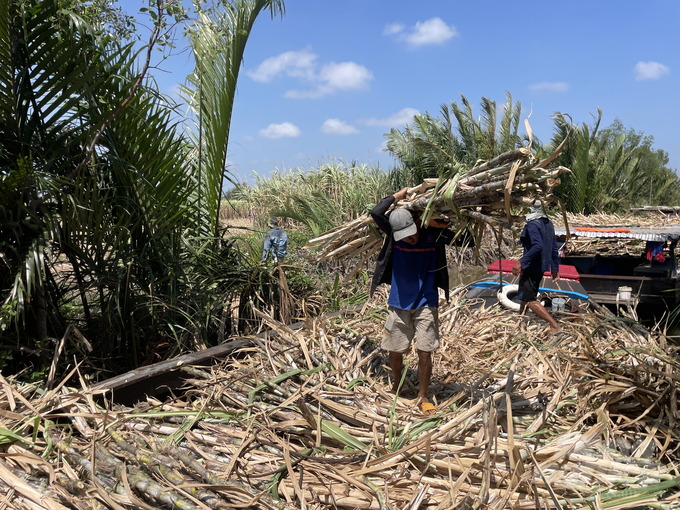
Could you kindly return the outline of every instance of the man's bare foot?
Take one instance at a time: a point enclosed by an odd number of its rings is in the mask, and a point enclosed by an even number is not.
[[[561,332],[564,330],[561,328],[550,328],[550,334],[553,335]]]

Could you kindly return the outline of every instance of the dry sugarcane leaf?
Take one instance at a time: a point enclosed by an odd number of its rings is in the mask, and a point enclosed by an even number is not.
[[[55,349],[52,362],[50,368],[46,385],[48,390],[51,390],[53,385],[54,379],[56,372],[57,364],[67,338],[70,334],[73,326],[69,325],[66,329],[65,333]]]
[[[533,134],[532,129],[529,123],[529,118],[531,117],[532,113],[531,111],[528,116],[526,118],[524,122],[528,140],[529,140],[529,143],[527,147],[526,146],[527,150],[530,150],[532,146],[533,142]]]
[[[0,454],[0,457],[7,457],[20,464],[24,470],[29,471],[26,467],[31,466],[36,467],[42,471],[46,471],[48,474],[49,483],[50,485],[54,484],[55,478],[55,472],[53,466],[42,458],[27,450],[13,443],[8,449],[6,454]]]
[[[286,469],[282,451],[286,441],[305,505],[321,509],[362,506],[378,508],[380,502],[408,507],[428,484],[427,497],[421,505],[441,508],[488,501],[489,507],[536,508],[537,502],[554,509],[548,486],[561,501],[593,496],[621,478],[622,488],[651,487],[655,481],[670,482],[680,450],[680,435],[671,425],[674,389],[680,363],[675,362],[675,351],[662,349],[658,331],[645,334],[616,322],[602,322],[605,317],[587,307],[562,327],[569,331],[568,343],[545,345],[546,324],[522,318],[491,305],[477,308],[455,298],[449,307],[442,303],[440,317],[456,317],[449,334],[442,333],[440,354],[433,360],[433,391],[440,404],[436,422],[428,423],[406,406],[397,408],[402,443],[388,445],[386,414],[391,406],[381,396],[388,388],[382,354],[345,334],[349,328],[372,339],[380,336],[384,320],[374,314],[384,303],[367,303],[368,314],[339,323],[310,316],[294,335],[303,339],[313,365],[325,362],[324,353],[334,353],[339,371],[325,365],[322,371],[267,385],[250,407],[247,394],[261,382],[306,365],[301,343],[276,324],[285,336],[256,341],[244,358],[191,375],[186,396],[177,394],[171,403],[151,399],[144,409],[115,413],[131,442],[134,436],[153,448],[178,431],[178,423],[195,418],[198,409],[212,405],[231,416],[228,423],[215,422],[216,414],[207,411],[179,448],[207,469],[206,477],[222,476],[236,454],[241,478],[260,484]],[[53,402],[26,398],[43,406],[45,415],[63,420],[83,419],[116,432],[104,409],[92,409],[85,391],[57,395]],[[97,497],[94,485],[77,472],[86,466],[75,456],[61,465],[55,462],[55,488],[63,494],[69,479]],[[631,460],[628,452],[609,449],[636,434],[659,446],[660,454],[650,461]],[[366,447],[347,452],[321,424],[328,421]],[[315,428],[290,403],[313,394]],[[499,421],[485,417],[477,405],[490,398],[498,401]],[[252,505],[273,508],[259,490],[246,485]],[[280,496],[299,498],[288,476],[279,485]],[[0,413],[3,425],[15,430],[22,415]],[[357,479],[366,478],[365,487],[350,484],[335,473],[339,469]],[[87,447],[76,428],[69,439],[78,452]],[[97,448],[108,448],[108,455],[119,456],[118,443],[105,441]],[[529,446],[543,471],[544,481],[524,450]],[[11,381],[12,391],[26,396],[34,391]],[[313,455],[295,458],[291,452],[316,446]],[[257,442],[249,440],[248,423],[258,424]],[[173,487],[181,490],[197,483],[172,479]],[[479,431],[485,428],[491,451],[489,456]],[[121,506],[133,505],[118,496],[110,497]],[[291,434],[284,440],[274,436],[284,428]],[[59,411],[65,406],[75,410],[77,417]],[[352,412],[368,423],[351,423]],[[347,383],[361,378],[364,384],[348,387]],[[338,493],[339,481],[347,484],[346,492]],[[0,392],[1,405],[9,408],[7,398]],[[160,413],[191,413],[161,418]],[[190,470],[194,461],[187,457],[184,465]],[[457,484],[458,491],[452,499],[452,485]],[[130,469],[134,460],[123,455]],[[497,433],[500,423],[508,434]],[[251,443],[240,454],[244,440]],[[294,504],[276,503],[292,510]],[[663,505],[667,497],[653,499]]]
[[[287,442],[283,444],[283,454],[289,477],[290,477],[294,491],[299,501],[304,505],[304,495],[301,488],[297,477],[295,472],[292,467],[290,456],[290,450]]]
[[[0,384],[2,384],[5,389],[7,397],[9,402],[13,403],[15,397],[19,400],[35,415],[39,415],[39,413],[30,402],[21,395],[21,393],[15,391],[15,388],[10,385],[6,379],[0,374]],[[16,404],[9,404],[14,405]]]
[[[228,480],[236,464],[242,456],[244,450],[249,447],[252,442],[256,439],[256,435],[250,433],[238,449],[233,455],[231,461],[228,466],[223,475],[224,480]]]
[[[27,483],[15,475],[10,471],[2,460],[0,460],[0,476],[3,480],[7,481],[14,490],[36,504],[46,507],[49,510],[67,510],[67,508],[48,496],[42,494]]]
[[[510,208],[511,204],[511,192],[514,182],[516,173],[519,167],[520,163],[519,161],[515,161],[512,165],[509,176],[504,189],[505,204],[505,208],[507,221],[510,225],[512,222],[512,216]]]
[[[551,498],[555,506],[558,510],[562,510],[562,507],[551,485],[547,480],[540,466],[536,460],[530,448],[526,446],[525,450],[528,454],[540,476],[549,492]]]

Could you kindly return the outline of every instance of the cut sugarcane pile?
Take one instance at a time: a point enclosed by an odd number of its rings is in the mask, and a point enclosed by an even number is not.
[[[450,304],[441,308],[441,347],[435,358],[431,395],[436,396],[437,414],[425,419],[414,401],[390,395],[384,353],[374,347],[384,321],[384,308],[373,306],[343,321],[324,317],[308,319],[298,332],[263,316],[270,333],[234,358],[211,368],[183,367],[184,392],[162,402],[149,398],[131,409],[113,405],[98,406],[88,389],[44,391],[0,379],[0,438],[0,506],[21,509],[106,508],[110,509],[197,508],[344,509],[545,508],[676,508],[680,491],[677,393],[680,365],[673,349],[664,346],[663,336],[648,333],[638,325],[608,319],[596,309],[560,316],[564,334],[549,338],[545,323],[492,308],[476,308],[458,288]],[[412,352],[405,387],[410,392],[416,356]]]
[[[677,226],[680,222],[680,218],[675,214],[666,214],[654,212],[638,212],[636,213],[614,214],[599,213],[588,215],[567,213],[567,220],[570,228],[579,227],[628,227],[633,226],[647,228],[660,228],[673,225]],[[563,217],[558,214],[551,219],[556,226],[564,226]]]
[[[576,255],[592,255],[596,254],[611,255],[628,255],[638,257],[642,255],[646,245],[644,241],[637,239],[596,238],[583,238],[571,237],[566,243],[566,253],[571,256]]]
[[[677,216],[654,212],[637,212],[639,213],[613,214],[600,213],[589,215],[567,213],[567,220],[572,237],[567,240],[566,252],[570,255],[592,255],[596,254],[641,256],[646,246],[645,242],[638,239],[631,239],[578,237],[578,231],[573,230],[578,227],[589,228],[637,227],[662,229],[669,226],[678,226],[680,222]],[[556,226],[564,226],[563,215],[554,215],[553,222]]]
[[[437,179],[427,179],[419,186],[410,189],[407,198],[399,202],[395,207],[403,207],[427,217],[442,218],[455,225],[470,221],[477,221],[483,225],[500,226],[512,229],[517,217],[513,215],[512,209],[529,206],[537,196],[550,199],[551,189],[558,184],[560,175],[570,171],[563,167],[548,168],[557,155],[556,153],[541,161],[536,160],[529,148],[520,148],[503,154],[468,171],[461,165],[454,166],[451,176]],[[382,238],[369,214],[330,230],[309,242],[305,249],[319,249],[312,259],[318,262],[360,255],[363,259],[359,266],[382,245]]]

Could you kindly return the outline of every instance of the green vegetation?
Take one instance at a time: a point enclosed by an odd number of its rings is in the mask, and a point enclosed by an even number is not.
[[[599,130],[602,113],[598,108],[598,116],[594,125],[573,126],[561,115],[555,116],[555,133],[547,151],[558,147],[572,129],[558,162],[574,171],[571,176],[566,176],[557,191],[568,211],[588,214],[596,212],[621,212],[632,206],[649,205],[680,205],[680,180],[674,170],[667,167],[668,155],[665,151],[652,149],[653,138],[631,128],[625,128],[617,118],[610,127]]]
[[[55,0],[0,0],[0,131],[3,140],[0,155],[0,293],[3,297],[0,332],[4,363],[11,364],[3,354],[11,352],[17,368],[30,363],[35,373],[51,363],[53,347],[70,323],[78,326],[92,342],[91,360],[100,371],[120,371],[187,349],[219,341],[234,330],[247,330],[251,304],[277,294],[260,289],[280,283],[270,270],[229,242],[222,247],[213,235],[225,169],[220,156],[227,148],[232,97],[243,52],[254,19],[266,8],[273,16],[283,12],[282,0],[235,0],[201,12],[203,24],[189,26],[198,63],[186,89],[196,109],[217,108],[221,114],[212,121],[198,126],[194,138],[183,135],[173,103],[144,78],[152,50],[169,43],[170,31],[179,23],[189,23],[180,2],[150,3],[149,17],[152,27],[147,46],[137,54],[132,43],[121,42],[129,33],[106,29],[99,22],[111,19],[99,3],[70,4]],[[239,324],[231,324],[233,307],[240,309]],[[193,95],[195,76],[201,76],[199,93]],[[80,347],[67,338],[70,353]]]
[[[508,92],[499,126],[497,104],[484,96],[481,101],[481,116],[476,120],[472,111],[472,107],[466,97],[461,94],[462,109],[456,102],[441,105],[441,118],[433,117],[427,113],[413,117],[413,127],[406,126],[403,131],[393,129],[385,137],[387,141],[387,150],[399,160],[400,164],[395,172],[409,175],[410,186],[418,185],[425,178],[438,176],[442,170],[462,163],[471,169],[477,162],[488,160],[502,153],[518,147],[522,143],[517,134],[519,125],[521,108],[519,101],[513,104],[511,96]]]
[[[273,215],[287,217],[300,222],[310,229],[313,237],[330,228],[355,218],[367,212],[367,206],[374,204],[386,194],[386,190],[394,190],[410,184],[415,181],[406,181],[393,172],[385,172],[378,167],[373,167],[355,162],[347,164],[335,160],[310,170],[294,169],[286,173],[276,173],[267,179],[256,175],[256,186],[237,185],[232,194],[234,198],[249,203],[254,215],[260,219]]]

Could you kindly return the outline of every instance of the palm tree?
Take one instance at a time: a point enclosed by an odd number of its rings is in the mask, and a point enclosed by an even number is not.
[[[387,150],[399,160],[402,169],[410,175],[406,185],[416,185],[425,178],[439,176],[444,169],[449,172],[459,164],[463,164],[469,167],[517,147],[522,143],[518,133],[521,105],[519,101],[513,104],[511,94],[506,91],[507,97],[499,125],[497,104],[484,96],[481,101],[481,115],[475,119],[470,102],[461,94],[462,109],[455,101],[449,105],[442,104],[439,118],[433,117],[428,113],[414,116],[412,125],[407,125],[403,131],[392,129],[385,137],[387,141]]]
[[[199,209],[205,212],[213,228],[213,234],[219,237],[219,210],[224,181],[234,182],[227,166],[228,143],[237,82],[247,41],[258,15],[268,8],[272,17],[285,14],[284,0],[236,0],[221,3],[223,10],[199,11],[199,20],[192,29],[190,38],[196,63],[194,71],[181,91],[196,116],[196,125],[190,134],[198,153],[196,164],[200,186],[197,198]]]
[[[572,170],[572,174],[564,176],[562,184],[557,188],[557,193],[563,201],[566,209],[572,212],[583,212],[589,199],[598,195],[599,191],[597,182],[593,179],[591,150],[601,121],[602,113],[598,107],[598,117],[592,129],[585,122],[581,127],[572,125],[571,119],[567,120],[563,114],[556,114],[554,118],[555,131],[551,141],[548,145],[547,152],[552,152],[564,142],[563,148],[558,160],[560,164]]]
[[[91,62],[97,59],[97,44],[87,24],[79,17],[64,9],[55,1],[37,1],[23,2],[0,0],[0,135],[2,139],[2,151],[0,155],[0,194],[2,201],[0,208],[0,247],[3,263],[0,287],[13,314],[23,317],[29,307],[36,319],[37,337],[42,340],[47,336],[47,307],[45,291],[46,266],[45,251],[50,241],[59,239],[59,228],[56,213],[60,208],[62,188],[69,184],[68,177],[80,161],[82,150],[102,117],[101,112],[81,99],[83,90],[101,87],[106,79]]]
[[[200,184],[219,197],[223,164],[211,184],[199,181],[192,155],[198,152],[173,121],[174,113],[171,102],[145,83],[132,45],[122,46],[96,36],[100,33],[56,0],[0,1],[0,186],[0,288],[5,299],[2,309],[0,335],[14,316],[17,326],[28,313],[38,320],[25,322],[22,341],[33,337],[37,343],[63,332],[65,325],[59,307],[76,295],[90,326],[96,321],[99,354],[110,361],[114,352],[125,355],[125,364],[136,365],[142,336],[150,343],[155,337],[175,338],[180,349],[185,338],[203,343],[207,329],[216,323],[215,307],[224,307],[225,297],[215,292],[215,281],[237,295],[250,266],[236,266],[215,277],[206,261],[216,256],[211,241],[195,234],[210,233],[213,216],[194,214]],[[225,76],[235,80],[245,44],[243,29],[252,26],[254,15],[266,5],[278,12],[281,2],[241,2],[226,5],[235,43],[228,52],[232,68],[223,68]],[[73,267],[73,279],[55,277],[52,265],[59,254],[65,254]],[[230,40],[223,24],[211,63],[220,62]],[[159,19],[167,14],[160,6],[153,36],[163,24]],[[236,252],[220,258],[241,264]],[[219,114],[232,109],[222,97]],[[212,77],[217,68],[205,67]],[[209,102],[202,107],[211,112]]]
[[[626,198],[621,205],[680,205],[680,188],[679,179],[675,171],[667,166],[669,161],[668,155],[665,151],[653,148],[654,138],[632,128],[625,128],[619,120],[615,119],[611,125],[600,131],[599,137],[603,144],[613,144],[622,137],[621,152],[634,154],[637,159],[635,171],[636,179],[629,187]]]
[[[598,114],[592,128],[585,123],[580,126],[572,126],[563,115],[557,114],[554,119],[555,125],[555,133],[547,150],[555,150],[568,136],[559,159],[559,163],[571,169],[573,174],[566,176],[556,191],[569,211],[589,214],[595,212],[616,212],[634,202],[639,189],[651,179],[650,174],[640,165],[642,152],[637,145],[626,142],[626,133],[614,132],[609,128],[603,131],[599,130],[603,112],[597,107]],[[657,187],[661,193],[670,187],[676,180],[662,178]]]
[[[513,106],[511,93],[506,92],[506,101],[502,118],[499,127],[497,122],[498,115],[496,102],[486,97],[482,98],[480,106],[482,112],[479,118],[475,119],[470,102],[461,93],[462,109],[455,102],[451,103],[451,109],[457,121],[457,128],[462,144],[462,162],[472,166],[481,161],[486,161],[502,153],[516,148],[521,143],[517,135],[521,111],[521,104],[518,100]],[[445,114],[445,118],[449,117],[449,111],[443,105],[442,109]]]
[[[3,262],[0,275],[0,285],[5,301],[3,323],[13,316],[26,327],[22,339],[33,337],[39,345],[49,335],[64,332],[60,306],[73,298],[74,287],[89,323],[92,309],[98,310],[102,336],[121,337],[116,349],[127,352],[127,338],[135,338],[134,330],[155,310],[148,304],[159,296],[171,296],[181,274],[176,267],[181,234],[188,226],[185,213],[195,186],[184,165],[188,146],[171,121],[167,101],[142,83],[143,72],[136,69],[136,56],[132,45],[120,46],[96,37],[99,32],[56,0],[20,2],[0,0],[0,131],[3,141],[0,157],[0,250]],[[56,277],[53,264],[60,253],[69,257],[76,283]],[[25,321],[27,313],[36,320]]]

